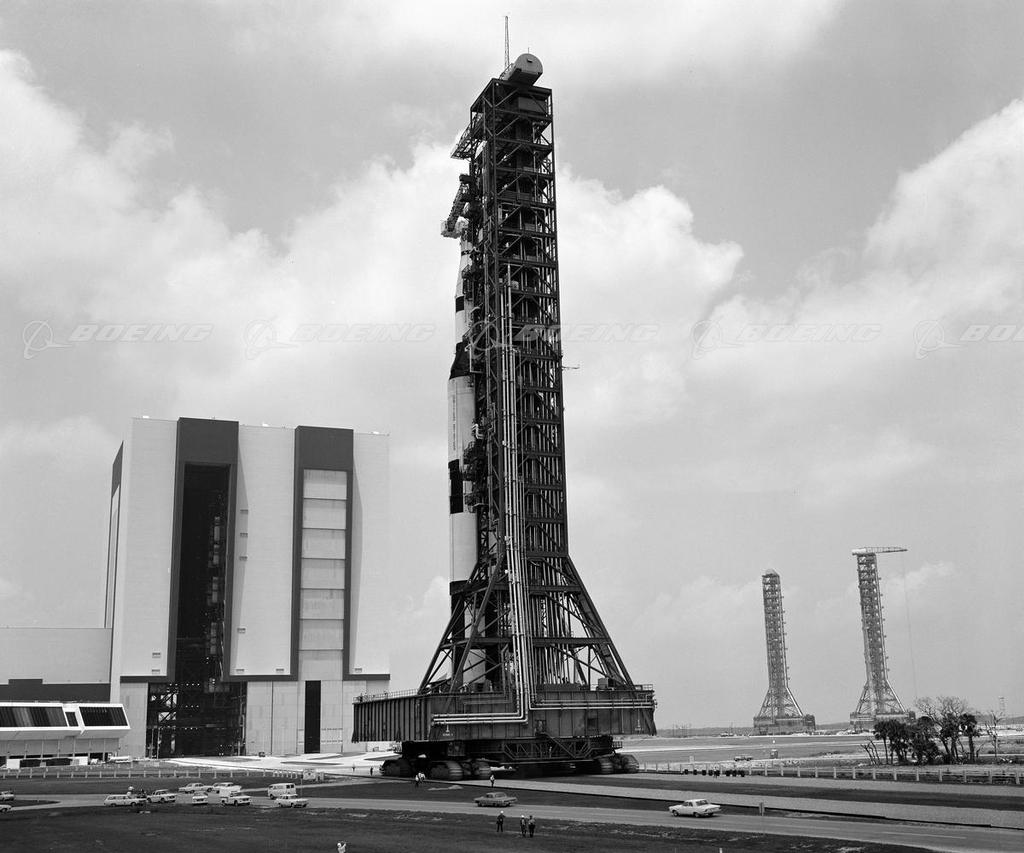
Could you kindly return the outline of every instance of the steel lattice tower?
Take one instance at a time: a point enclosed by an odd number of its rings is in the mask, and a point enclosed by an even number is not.
[[[879,719],[907,719],[909,714],[889,683],[887,667],[880,586],[877,568],[877,554],[907,551],[901,547],[877,547],[856,549],[851,552],[857,562],[865,661],[867,680],[856,708],[849,718],[855,727],[871,726]]]
[[[452,538],[451,617],[417,693],[427,710],[383,714],[380,720],[403,720],[430,739],[451,737],[463,744],[474,742],[493,759],[499,747],[507,760],[582,759],[609,754],[612,734],[654,733],[652,688],[632,681],[569,555],[566,504],[561,332],[551,90],[534,85],[542,70],[538,59],[525,53],[487,85],[471,107],[469,123],[451,156],[468,163],[441,234],[460,240],[461,258],[455,296],[457,339],[449,383],[449,506]]]
[[[775,571],[768,571],[762,577],[768,676],[768,689],[760,710],[753,722],[755,730],[762,735],[809,726],[813,730],[814,716],[805,716],[790,689],[786,653],[784,615],[780,577]]]

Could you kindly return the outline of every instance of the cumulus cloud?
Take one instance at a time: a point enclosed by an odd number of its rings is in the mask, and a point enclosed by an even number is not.
[[[442,78],[445,72],[468,67],[491,67],[500,56],[502,15],[510,13],[513,57],[527,48],[543,59],[547,54],[574,57],[558,75],[563,80],[600,79],[602,87],[620,88],[697,68],[733,75],[754,67],[772,67],[802,53],[842,7],[840,0],[777,0],[753,5],[733,0],[715,3],[659,1],[645,4],[642,14],[619,3],[571,1],[557,4],[521,3],[510,7],[487,3],[470,7],[452,2],[424,4],[401,2],[375,6],[321,3],[298,14],[288,4],[263,4],[259,7],[225,5],[221,9],[235,25],[234,48],[242,54],[279,55],[282,51],[302,53],[304,60],[357,72],[381,62],[417,65],[420,75]],[[458,41],[459,49],[439,54],[435,45]],[[628,25],[631,35],[627,44],[620,35]]]

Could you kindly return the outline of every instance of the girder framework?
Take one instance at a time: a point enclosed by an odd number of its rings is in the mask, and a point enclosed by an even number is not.
[[[783,602],[780,578],[776,572],[770,571],[762,576],[768,674],[768,689],[760,710],[754,721],[754,728],[762,733],[769,733],[772,729],[802,727],[806,721],[811,721],[810,726],[813,730],[813,717],[805,717],[790,688],[787,662]]]
[[[905,551],[897,546],[874,549],[858,549],[853,552],[857,562],[865,662],[867,680],[855,710],[849,717],[856,726],[870,726],[879,719],[894,718],[907,718],[909,714],[889,682],[885,646],[880,583],[877,567],[877,553]]]

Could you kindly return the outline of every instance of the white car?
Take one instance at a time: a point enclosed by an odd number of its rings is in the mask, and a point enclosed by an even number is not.
[[[669,807],[670,813],[676,816],[682,816],[686,815],[698,817],[711,817],[721,811],[721,806],[709,802],[705,799],[689,799],[677,804]]]
[[[235,783],[218,783],[207,789],[208,793],[212,792],[221,797],[229,796],[230,795],[240,793],[242,789],[241,786]]]
[[[250,796],[239,792],[224,795],[220,803],[226,806],[243,806],[252,804]]]
[[[204,791],[195,791],[190,798],[193,805],[203,805],[208,803],[208,794]]]
[[[13,808],[9,803],[0,803],[0,813],[10,812]]]
[[[6,802],[13,801],[15,797],[13,791],[6,790],[4,791],[0,791],[0,802]]]
[[[275,799],[276,806],[290,808],[302,808],[308,806],[308,799],[292,795],[290,796],[282,796]]]
[[[122,806],[137,806],[146,804],[146,799],[142,797],[131,794],[112,794],[105,797],[104,805],[113,807]]]
[[[173,792],[166,789],[159,789],[147,795],[147,800],[151,803],[161,803],[170,802],[172,803],[176,801],[176,794]]]
[[[200,782],[193,782],[178,788],[179,792],[186,793],[204,792],[207,790],[207,786]]]

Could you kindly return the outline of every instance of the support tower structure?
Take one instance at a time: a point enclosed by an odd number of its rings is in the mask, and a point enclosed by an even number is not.
[[[856,558],[858,575],[866,672],[867,680],[856,708],[850,716],[851,723],[855,729],[871,728],[876,721],[892,719],[906,721],[911,717],[890,684],[888,677],[880,586],[877,565],[877,554],[906,552],[906,548],[894,546],[855,548],[851,553]]]
[[[779,574],[771,570],[762,576],[768,675],[768,690],[759,712],[752,720],[756,734],[782,734],[797,731],[814,731],[816,724],[814,716],[804,714],[792,693],[789,684],[781,584]]]
[[[398,776],[420,771],[445,779],[471,773],[486,777],[493,762],[555,773],[602,772],[635,768],[635,762],[616,753],[619,734],[655,734],[653,688],[632,681],[568,553],[562,371],[551,90],[535,85],[542,69],[538,58],[524,53],[488,83],[471,107],[469,123],[451,155],[468,163],[441,234],[459,240],[461,257],[455,295],[456,345],[449,381],[449,504],[451,535],[451,616],[416,695],[361,697],[355,708],[357,740],[401,740],[403,758],[384,769]]]

